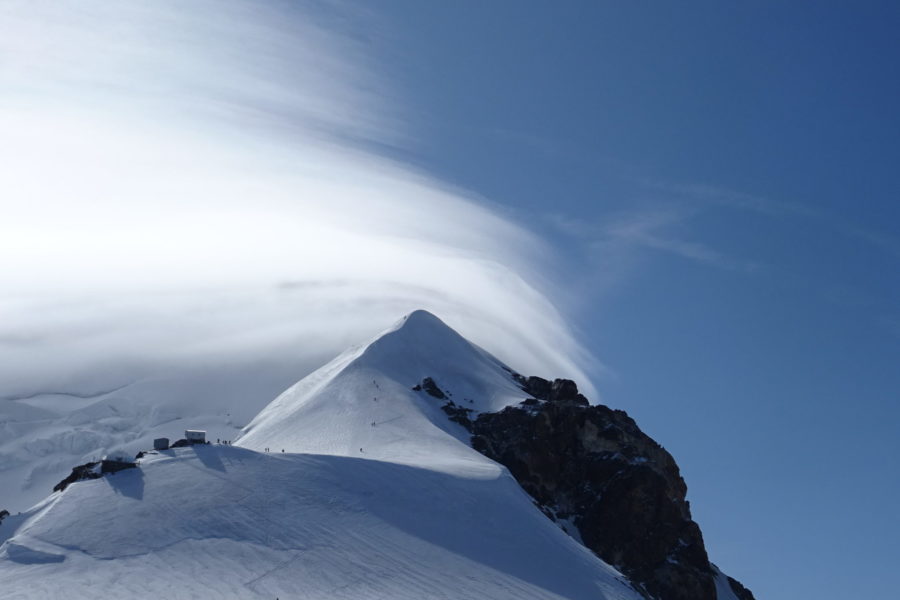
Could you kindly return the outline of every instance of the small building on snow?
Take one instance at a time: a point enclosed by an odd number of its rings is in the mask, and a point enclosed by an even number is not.
[[[206,431],[202,430],[185,430],[185,438],[189,443],[194,444],[205,444],[205,439]]]
[[[154,450],[165,450],[169,448],[169,438],[162,437],[164,438],[158,438],[154,439]]]

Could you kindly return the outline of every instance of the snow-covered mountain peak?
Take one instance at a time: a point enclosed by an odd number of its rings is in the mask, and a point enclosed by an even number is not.
[[[394,324],[388,331],[405,331],[407,335],[412,334],[421,333],[434,334],[440,332],[445,334],[450,333],[457,335],[455,331],[434,314],[424,309],[417,309],[405,315]]]
[[[401,319],[366,345],[354,363],[358,366],[376,370],[393,379],[414,385],[426,377],[431,377],[439,382],[442,374],[444,380],[456,380],[460,377],[483,386],[485,377],[497,384],[506,385],[510,380],[509,376],[510,370],[497,359],[463,337],[436,316],[424,310],[416,310]],[[478,406],[483,410],[497,408],[492,406]],[[521,396],[516,387],[517,397]],[[478,398],[483,403],[485,398]]]
[[[479,350],[433,314],[424,310],[417,310],[406,315],[366,345],[360,356],[361,361],[376,368],[390,370],[417,357],[421,360],[433,361],[444,355],[458,359],[471,354],[482,354]]]
[[[0,589],[13,598],[68,596],[82,598],[125,596],[213,595],[232,598],[435,598],[640,600],[620,574],[558,528],[538,510],[507,469],[471,448],[468,432],[440,409],[451,401],[475,411],[522,400],[524,393],[501,363],[425,311],[415,311],[366,345],[349,350],[280,395],[251,422],[235,445],[199,445],[147,453],[135,467],[94,479],[75,481],[26,514],[16,516],[8,541],[0,547]]]
[[[460,462],[470,468],[474,463],[493,471],[498,467],[470,448],[466,431],[450,421],[441,410],[442,401],[421,389],[420,385],[426,378],[432,380],[446,398],[474,412],[495,410],[522,401],[524,394],[501,362],[464,338],[431,313],[420,309],[409,314],[367,344],[346,352],[293,386],[277,398],[246,427],[237,444],[249,448],[362,457],[443,469],[448,468],[448,462]]]
[[[250,422],[236,444],[184,445],[139,454],[134,464],[124,459],[79,465],[45,500],[24,513],[8,515],[0,533],[0,585],[5,597],[145,597],[211,594],[231,598],[390,598],[394,599],[481,598],[493,600],[641,600],[641,590],[664,590],[657,597],[712,600],[752,600],[752,594],[709,565],[698,527],[688,514],[684,484],[672,459],[623,412],[589,404],[572,381],[522,377],[426,311],[414,311],[366,344],[351,349],[280,394]],[[215,402],[217,388],[208,388],[204,401]]]

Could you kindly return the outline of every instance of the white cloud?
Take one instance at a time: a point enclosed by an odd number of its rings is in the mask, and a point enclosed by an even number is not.
[[[305,354],[307,368],[384,327],[404,312],[421,307],[432,310],[463,333],[524,371],[587,380],[583,370],[591,362],[537,283],[552,280],[552,251],[531,233],[491,211],[473,197],[366,149],[369,141],[396,145],[412,135],[401,126],[402,106],[382,79],[355,17],[320,7],[230,1],[127,3],[81,1],[54,3],[8,2],[0,6],[0,188],[0,378],[5,396],[58,387],[102,389],[176,364],[255,359],[284,346]]]

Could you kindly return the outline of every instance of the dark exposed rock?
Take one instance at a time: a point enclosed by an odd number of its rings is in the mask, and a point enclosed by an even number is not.
[[[527,378],[521,377],[516,378],[519,383],[521,388],[527,393],[540,400],[548,400],[550,395],[551,385],[549,381],[539,377],[533,376]]]
[[[109,474],[118,472],[123,470],[137,467],[136,463],[123,460],[101,460],[101,474]]]
[[[526,377],[510,372],[520,387],[534,398],[496,413],[482,413],[468,423],[474,449],[506,466],[539,507],[550,519],[568,519],[577,529],[585,545],[627,575],[643,595],[660,600],[716,600],[714,573],[708,559],[700,529],[691,517],[686,485],[672,456],[643,432],[625,412],[599,405],[591,407],[572,380],[557,379],[552,382],[536,377]],[[732,584],[740,600],[753,600],[749,591],[744,595]]]
[[[424,391],[435,398],[442,399],[446,399],[447,395],[440,389],[431,377],[426,377],[421,383],[412,388],[415,391]]]
[[[0,524],[2,524],[2,522],[6,517],[10,515],[9,511],[4,509],[5,510],[0,510]]]
[[[96,479],[101,477],[98,467],[100,462],[91,462],[74,467],[69,475],[53,487],[53,491],[63,491],[72,483],[83,480]]]
[[[107,474],[111,474],[123,470],[136,467],[136,463],[119,460],[103,460],[88,463],[74,467],[71,474],[54,486],[53,491],[63,491],[72,483],[77,481],[97,479]]]
[[[513,379],[518,383],[522,390],[539,400],[554,402],[573,403],[584,406],[588,406],[589,402],[583,395],[578,392],[577,386],[572,380],[562,379],[556,379],[552,382],[536,376],[525,377],[517,373],[511,372]]]
[[[456,404],[452,401],[448,401],[441,408],[448,416],[450,420],[462,425],[467,429],[471,431],[472,421],[471,423],[470,415],[473,411],[472,409],[463,407]]]
[[[448,400],[440,407],[448,416],[450,420],[462,425],[467,429],[471,431],[471,420],[470,416],[474,410],[457,405],[454,401],[449,399],[449,394],[440,389],[431,377],[425,377],[423,381],[412,388],[413,391],[424,391],[433,397],[442,400]]]
[[[412,389],[446,401],[440,408],[454,421],[472,433],[472,447],[505,466],[535,501],[536,506],[552,520],[566,519],[563,529],[572,534],[571,525],[577,528],[583,544],[627,575],[638,591],[653,600],[716,600],[715,572],[708,559],[699,526],[692,519],[686,497],[687,487],[672,456],[642,431],[625,412],[600,405],[591,406],[572,380],[526,377],[507,369],[520,388],[532,397],[496,413],[479,413],[455,404],[430,376]],[[754,600],[752,593],[732,578],[727,579],[739,600]]]

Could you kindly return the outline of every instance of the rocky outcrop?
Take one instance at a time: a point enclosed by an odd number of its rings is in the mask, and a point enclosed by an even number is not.
[[[4,519],[10,515],[9,511],[5,510],[0,510],[0,525]]]
[[[572,381],[563,379],[549,380],[509,373],[529,397],[517,406],[508,407],[499,412],[476,414],[453,403],[429,377],[419,387],[427,392],[426,381],[442,394],[429,394],[446,401],[441,409],[471,432],[473,448],[505,466],[544,513],[607,562],[622,571],[645,597],[660,600],[716,600],[714,571],[709,562],[699,526],[692,520],[684,481],[671,454],[643,432],[625,412],[600,405],[591,406]],[[750,591],[729,577],[729,582],[740,600],[754,600]]]
[[[53,491],[63,491],[71,484],[77,481],[96,479],[100,477],[99,468],[99,462],[91,462],[74,467],[69,475],[54,486]]]
[[[137,467],[136,463],[122,460],[109,460],[105,459],[100,461],[91,462],[74,467],[71,474],[54,486],[53,491],[63,491],[71,484],[77,481],[96,479],[108,474],[115,473],[122,470]]]
[[[556,379],[552,382],[536,376],[524,377],[517,373],[510,371],[511,377],[519,384],[523,391],[531,395],[533,399],[555,403],[572,404],[585,407],[589,406],[589,402],[586,397],[579,393],[577,386],[573,381],[564,379]]]
[[[471,422],[471,416],[474,411],[470,408],[457,405],[453,400],[450,400],[450,393],[442,390],[431,377],[425,377],[423,381],[412,388],[413,391],[419,392],[423,391],[435,398],[447,401],[440,407],[448,416],[450,420],[460,424],[467,428],[470,428]]]
[[[421,383],[412,388],[415,391],[424,391],[430,395],[438,399],[447,399],[447,395],[440,389],[431,377],[425,377]]]

